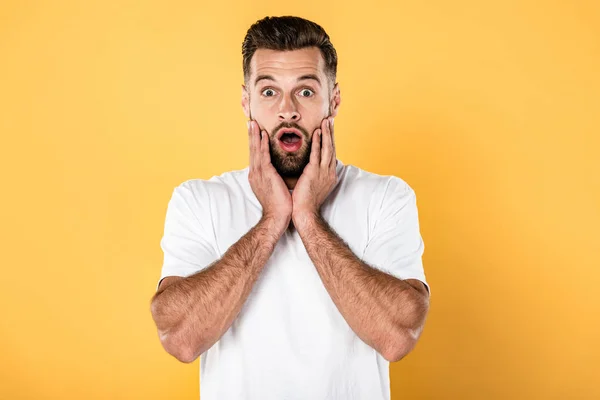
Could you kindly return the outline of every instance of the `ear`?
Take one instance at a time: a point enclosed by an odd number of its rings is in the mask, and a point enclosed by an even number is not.
[[[341,95],[339,85],[339,83],[336,83],[332,91],[331,99],[329,104],[330,114],[332,117],[336,117],[341,101]]]
[[[246,118],[250,119],[250,110],[249,97],[249,93],[244,84],[242,84],[242,88],[241,105],[243,109],[244,115],[245,113]]]

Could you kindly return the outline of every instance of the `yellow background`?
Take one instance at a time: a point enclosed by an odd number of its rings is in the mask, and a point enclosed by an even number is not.
[[[313,20],[327,29],[338,52],[342,102],[336,125],[338,159],[375,173],[399,175],[416,190],[425,246],[424,265],[433,296],[426,328],[413,353],[390,366],[392,399],[600,399],[600,303],[598,294],[600,282],[600,7],[598,1],[415,1],[354,3],[337,1],[235,1],[4,1],[0,7],[0,88],[2,261],[0,399],[197,399],[199,390],[198,361],[182,365],[161,348],[148,307],[160,273],[162,252],[159,246],[167,203],[174,187],[187,179],[208,177],[248,166],[247,135],[240,100],[242,77],[241,41],[250,24],[267,15],[299,15]]]

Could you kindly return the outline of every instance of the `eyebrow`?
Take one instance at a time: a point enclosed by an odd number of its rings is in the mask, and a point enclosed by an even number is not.
[[[317,75],[313,74],[307,74],[300,76],[297,80],[298,82],[304,80],[315,80],[321,86],[321,82]],[[254,84],[257,85],[260,80],[269,80],[276,81],[272,75],[260,75],[256,77]]]

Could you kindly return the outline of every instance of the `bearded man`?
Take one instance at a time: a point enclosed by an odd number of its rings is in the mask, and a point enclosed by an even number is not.
[[[429,307],[429,293],[422,262],[424,244],[420,234],[415,191],[399,177],[378,175],[343,163],[336,156],[333,124],[341,103],[340,86],[336,83],[337,55],[328,35],[320,25],[299,17],[266,17],[250,26],[242,45],[244,79],[241,104],[248,121],[249,167],[206,179],[191,179],[176,187],[169,202],[161,246],[165,256],[160,279],[150,307],[164,350],[186,364],[200,357],[200,388],[201,400],[234,399],[343,399],[386,400],[390,398],[389,363],[398,361],[411,351],[420,337]]]

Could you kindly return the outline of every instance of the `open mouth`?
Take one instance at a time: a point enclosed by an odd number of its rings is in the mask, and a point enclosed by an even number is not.
[[[297,142],[301,140],[300,136],[293,132],[286,132],[281,135],[280,140],[286,144],[292,144]]]
[[[282,148],[288,152],[292,152],[297,151],[301,147],[302,143],[302,139],[301,135],[297,132],[292,130],[283,130],[279,135],[279,143]]]

